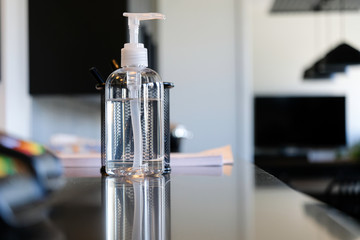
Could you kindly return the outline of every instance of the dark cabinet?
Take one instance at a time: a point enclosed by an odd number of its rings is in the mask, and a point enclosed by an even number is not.
[[[95,83],[88,71],[91,66],[96,66],[104,76],[105,79],[111,71],[110,63],[111,59],[120,59],[121,49],[127,38],[127,19],[121,15],[127,10],[127,1],[123,0],[31,0],[29,3],[29,37],[30,87],[30,93],[33,95],[46,94],[82,94],[97,93],[94,87]]]

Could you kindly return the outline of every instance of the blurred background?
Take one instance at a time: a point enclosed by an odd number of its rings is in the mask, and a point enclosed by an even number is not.
[[[254,153],[260,159],[286,157],[308,157],[308,149],[320,149],[314,160],[333,159],[344,149],[349,149],[360,141],[360,112],[357,106],[360,101],[360,69],[357,61],[360,45],[360,32],[357,27],[360,22],[359,2],[354,0],[227,0],[167,1],[163,0],[141,1],[98,0],[54,1],[1,0],[0,129],[20,137],[48,144],[54,134],[64,133],[92,139],[100,139],[100,98],[94,87],[95,82],[87,70],[93,66],[98,67],[105,79],[111,72],[110,63],[112,59],[120,60],[120,51],[127,38],[127,27],[122,12],[160,12],[166,15],[166,21],[144,22],[141,39],[149,50],[151,67],[158,71],[164,80],[175,84],[175,88],[171,90],[171,122],[185,127],[193,138],[183,140],[181,146],[182,152],[195,152],[230,144],[237,158],[254,161]],[[280,122],[291,123],[293,118],[307,120],[305,125],[287,124],[289,128],[275,128],[267,123]],[[322,99],[317,107],[324,111],[306,111],[312,104],[304,105],[309,99],[316,102]],[[325,129],[326,135],[315,132],[322,126],[321,122],[329,122]],[[323,136],[312,143],[307,140],[319,135]],[[312,129],[307,134],[293,129]],[[288,109],[292,109],[297,115],[290,116]],[[265,116],[262,109],[267,109],[270,116]],[[339,101],[336,109],[333,104],[334,100]],[[321,116],[321,121],[310,121]],[[341,45],[339,52],[332,51]],[[338,56],[350,56],[350,60]],[[285,106],[278,103],[286,101]],[[279,117],[271,119],[271,115]]]

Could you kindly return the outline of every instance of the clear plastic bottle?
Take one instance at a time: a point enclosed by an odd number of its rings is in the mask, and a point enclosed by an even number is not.
[[[146,13],[147,14],[123,13],[129,18],[130,42],[122,50],[122,68],[115,71],[107,78],[105,89],[105,98],[106,102],[105,111],[106,170],[107,174],[112,175],[158,175],[163,173],[164,164],[164,86],[159,74],[147,67],[147,52],[143,45],[138,43],[137,37],[140,20],[144,20],[164,18],[162,14]]]

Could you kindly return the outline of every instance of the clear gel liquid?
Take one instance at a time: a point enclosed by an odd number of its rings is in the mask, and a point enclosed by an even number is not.
[[[144,99],[129,99],[109,99],[106,103],[106,132],[106,144],[107,148],[106,153],[106,172],[111,175],[158,175],[162,173],[163,169],[164,150],[162,144],[163,133],[162,118],[160,109],[162,105],[160,99],[147,99],[145,102]],[[134,167],[134,135],[132,122],[131,105],[130,101],[139,101],[140,111],[141,133],[142,138],[140,140],[142,144],[142,165],[139,167]]]

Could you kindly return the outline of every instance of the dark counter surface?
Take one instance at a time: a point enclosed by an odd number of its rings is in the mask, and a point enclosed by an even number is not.
[[[66,183],[62,189],[51,195],[47,201],[47,219],[35,226],[24,229],[10,229],[3,231],[1,239],[33,239],[152,239],[160,240],[165,239],[180,240],[189,239],[227,239],[274,239],[278,240],[287,239],[355,239],[360,237],[360,228],[357,221],[323,203],[290,188],[274,177],[249,163],[237,162],[234,167],[184,168],[175,168],[171,174],[158,178],[133,179],[101,177],[98,169],[86,168],[65,169]]]

